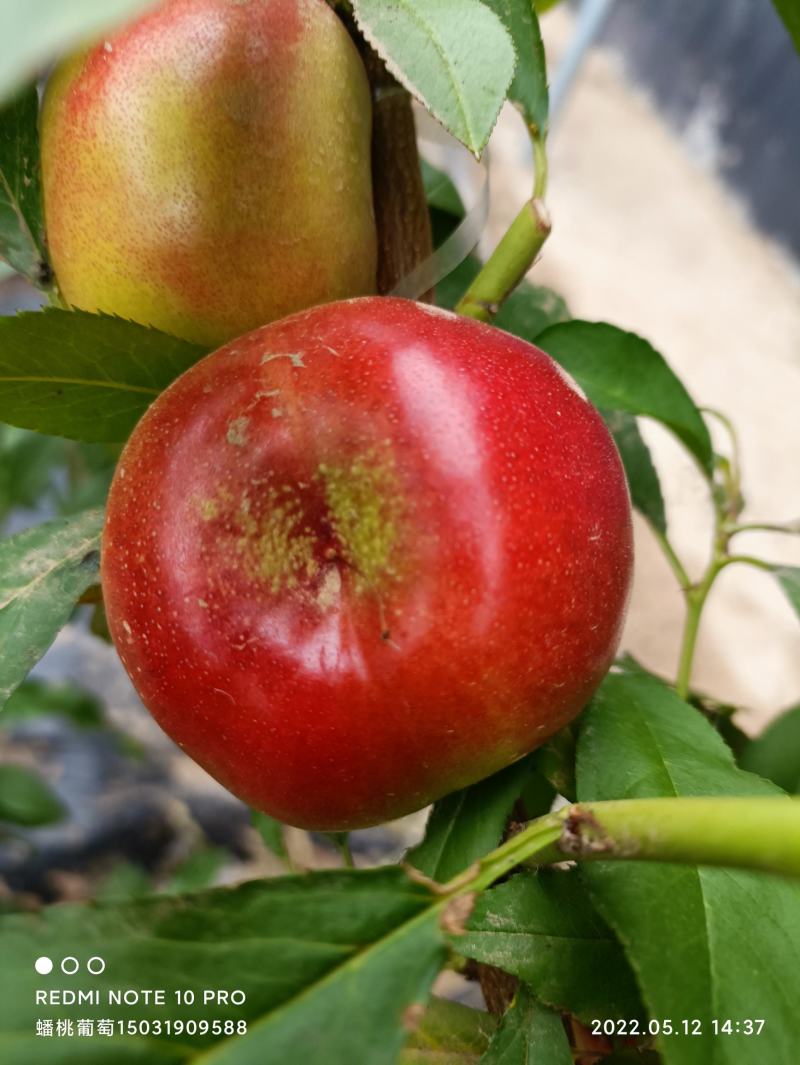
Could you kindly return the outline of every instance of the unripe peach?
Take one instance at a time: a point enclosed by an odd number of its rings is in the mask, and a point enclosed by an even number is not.
[[[117,314],[211,346],[308,305],[375,291],[376,243],[370,168],[371,99],[365,70],[346,29],[324,0],[168,0],[120,32],[59,66],[48,85],[42,117],[42,161],[50,252],[63,297],[75,307]]]

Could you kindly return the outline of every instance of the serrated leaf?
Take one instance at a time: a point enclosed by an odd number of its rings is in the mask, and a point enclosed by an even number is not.
[[[633,415],[619,411],[602,411],[603,417],[612,433],[624,466],[633,505],[656,529],[665,534],[667,530],[666,513],[658,475],[647,446],[642,438],[636,419]]]
[[[247,995],[245,1004],[214,1003],[214,1018],[248,1021],[248,1033],[214,1041],[214,1033],[183,1032],[179,1042],[190,1049],[185,1060],[211,1065],[248,1065],[255,1062],[303,1062],[336,1065],[394,1065],[404,1040],[403,1015],[409,1006],[427,999],[428,989],[444,958],[438,920],[444,902],[394,869],[324,873],[251,882],[234,889],[217,889],[196,895],[148,898],[116,905],[62,906],[0,919],[3,954],[0,983],[0,1054],[5,1065],[19,1065],[12,1048],[31,1033],[42,1008],[35,1005],[34,990],[42,984],[31,961],[41,954],[59,958],[71,953],[83,960],[97,953],[106,960],[105,972],[92,978],[92,986],[100,992],[101,1005],[81,1004],[81,1016],[147,1019],[199,1019],[210,1015],[202,993],[209,988],[240,989]],[[142,1003],[126,1008],[108,1006],[107,989],[121,985],[158,988],[166,990],[166,1004]],[[84,1065],[80,1040],[61,1065]],[[195,1004],[177,1003],[175,989],[195,991]],[[70,1016],[70,1007],[48,1006],[48,1017]]]
[[[796,960],[800,950],[800,884],[777,877],[726,869],[663,864],[595,862],[581,868],[599,911],[616,931],[637,974],[646,1006],[652,1018],[699,1019],[702,1035],[662,1037],[658,1045],[666,1065],[792,1065],[796,1060]],[[703,716],[655,678],[639,673],[609,675],[587,711],[578,745],[578,788],[581,801],[679,795],[775,795],[775,786],[737,767],[727,746]],[[713,1036],[712,1019],[763,1018],[766,1024],[758,1038],[738,1034]]]
[[[740,755],[739,763],[742,768],[768,779],[789,793],[800,794],[800,703],[783,713],[772,722],[761,735],[747,743]]]
[[[92,510],[74,518],[56,520],[28,529],[0,542],[0,708],[23,680],[32,667],[49,647],[59,630],[68,620],[78,599],[88,587],[98,579],[100,535],[103,521],[103,511]]]
[[[407,862],[436,881],[443,883],[467,869],[472,863],[495,847],[500,841],[506,821],[516,800],[520,795],[530,768],[529,759],[524,759],[472,786],[446,796],[434,805],[429,816],[424,839],[405,856]]]
[[[155,0],[71,0],[55,3],[51,0],[25,0],[25,2],[7,2],[0,5],[0,98],[5,98],[11,90],[35,74],[37,68],[46,63],[59,53],[93,37],[154,4]]]
[[[800,53],[800,7],[796,0],[773,0],[774,5],[784,24],[788,33],[792,40],[798,53]]]
[[[796,567],[782,566],[776,566],[773,571],[788,599],[797,614],[800,618],[800,568]]]
[[[641,1016],[642,1010],[633,975],[615,935],[594,908],[576,872],[544,870],[537,874],[521,873],[478,898],[465,934],[452,939],[455,951],[513,974],[531,986],[537,998],[550,1007],[568,1011],[587,1022],[596,1017],[629,1018]]]
[[[683,385],[660,354],[643,338],[608,324],[576,320],[551,327],[535,341],[572,375],[594,405],[602,409],[652,417],[669,428],[695,457],[707,475],[711,475],[713,460],[710,436],[702,416]]]
[[[27,277],[34,284],[45,287],[51,282],[44,249],[44,232],[38,130],[38,92],[33,84],[9,100],[0,110],[0,256],[15,270]]]
[[[0,820],[28,827],[44,825],[61,819],[64,812],[61,804],[39,774],[19,765],[8,764],[0,766]]]
[[[520,109],[531,132],[540,135],[546,135],[549,104],[545,53],[536,12],[531,0],[483,0],[498,15],[511,36],[517,56],[516,70],[509,92],[509,99]]]
[[[569,1042],[560,1016],[540,1004],[523,985],[517,993],[514,1000],[502,1019],[500,1027],[480,1065],[572,1065],[573,1059]]]
[[[86,442],[123,442],[148,406],[165,387],[206,353],[203,348],[148,327],[114,317],[83,312],[51,309],[0,319],[0,417],[13,425]]]
[[[459,140],[478,156],[488,140],[514,74],[515,58],[513,45],[503,25],[494,13],[479,0],[353,0],[353,10],[360,30],[396,78]]]

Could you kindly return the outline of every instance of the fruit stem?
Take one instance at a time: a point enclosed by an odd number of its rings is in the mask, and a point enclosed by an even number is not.
[[[519,864],[540,866],[570,860],[637,860],[725,866],[800,877],[800,798],[784,796],[726,797],[649,798],[578,803],[536,819],[465,873],[451,880],[443,890],[443,894],[453,895],[484,890]]]
[[[519,284],[533,264],[551,229],[550,219],[544,203],[537,195],[533,197],[522,208],[487,261],[455,308],[456,312],[468,317],[489,323],[499,310],[503,302]]]

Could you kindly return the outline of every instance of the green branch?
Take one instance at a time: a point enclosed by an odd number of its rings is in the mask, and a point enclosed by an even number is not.
[[[491,322],[504,301],[520,283],[535,261],[551,230],[550,217],[544,202],[548,177],[548,164],[544,135],[538,128],[528,126],[532,146],[535,171],[533,195],[524,205],[495,249],[455,308],[458,313],[487,323]]]
[[[637,860],[724,866],[800,877],[800,798],[787,797],[710,797],[634,799],[575,804],[529,823],[523,830],[441,889],[446,896],[482,891],[518,865],[541,865],[570,860]]]
[[[686,592],[691,586],[691,581],[685,567],[667,536],[653,524],[648,522],[650,530],[661,548],[670,567],[682,591]]]
[[[776,568],[775,564],[754,556],[744,555],[728,555],[722,561],[720,569],[733,564],[744,564],[772,573]]]
[[[691,674],[702,613],[709,594],[717,577],[727,562],[715,554],[699,584],[684,588],[686,603],[686,616],[682,635],[675,689],[677,694],[683,699],[687,699],[690,691]]]
[[[736,523],[729,525],[728,530],[731,535],[738,534],[743,532],[764,531],[792,535],[796,535],[800,534],[800,518],[786,523],[754,522]]]
[[[457,313],[485,322],[490,322],[504,301],[522,280],[534,262],[551,229],[549,216],[542,201],[535,197],[526,203],[520,211],[490,257],[456,306]]]

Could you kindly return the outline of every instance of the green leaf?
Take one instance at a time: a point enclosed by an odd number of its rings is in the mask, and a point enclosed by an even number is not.
[[[524,814],[526,819],[532,819],[550,812],[556,795],[556,789],[537,766],[534,755],[531,759],[531,770],[526,779],[520,798]]]
[[[69,515],[88,509],[105,505],[112,478],[121,449],[121,444],[88,443],[60,440],[66,451],[66,463],[67,485],[59,496],[57,503],[60,514]]]
[[[710,436],[702,416],[683,385],[660,354],[643,338],[607,324],[576,320],[551,327],[535,341],[572,375],[594,405],[602,409],[652,417],[672,430],[696,458],[707,475],[711,475],[713,460]]]
[[[559,294],[550,289],[523,281],[505,302],[496,316],[493,324],[502,329],[538,345],[538,335],[550,326],[566,321],[570,316],[565,302]]]
[[[9,698],[0,717],[0,727],[11,724],[16,721],[42,715],[60,715],[79,727],[88,728],[100,727],[104,724],[103,710],[99,701],[88,692],[70,683],[52,683],[32,678],[24,681]]]
[[[435,804],[429,816],[424,839],[406,855],[406,861],[431,878],[443,884],[465,870],[499,843],[507,819],[516,800],[520,795],[530,768],[529,759],[523,759],[477,784],[446,796]]]
[[[0,97],[5,98],[10,91],[29,78],[42,66],[59,53],[95,36],[153,4],[153,0],[71,0],[55,3],[51,0],[25,0],[25,3],[9,2],[0,5]]]
[[[576,735],[579,719],[560,730],[532,754],[532,763],[536,772],[549,782],[556,792],[571,802],[576,801],[575,778]]]
[[[543,870],[537,874],[522,873],[479,897],[465,933],[453,939],[454,949],[464,955],[511,973],[531,986],[538,999],[550,1007],[571,1012],[587,1023],[595,1017],[632,1018],[643,1014],[636,985],[625,955],[613,932],[595,910],[576,871]]]
[[[350,831],[333,831],[318,833],[324,838],[338,851],[345,865],[350,866],[354,865],[350,842]]]
[[[284,825],[279,821],[269,815],[254,809],[251,813],[253,825],[258,832],[266,847],[275,855],[285,861],[288,857],[287,849],[284,834]]]
[[[794,43],[796,49],[800,54],[800,5],[798,5],[797,0],[772,0],[777,11],[784,23],[788,33]]]
[[[538,343],[538,335],[551,326],[564,321],[570,316],[563,298],[552,290],[523,281],[504,303],[494,321],[495,326],[531,342]],[[474,257],[470,257],[436,286],[436,301],[439,306],[449,309],[453,309],[481,268],[480,262]]]
[[[0,820],[31,827],[47,824],[61,819],[63,812],[61,804],[38,774],[19,765],[8,764],[0,766]]]
[[[450,215],[459,222],[465,213],[463,203],[456,187],[448,175],[421,158],[420,163],[424,189],[427,203],[429,207]]]
[[[41,954],[56,958],[72,953],[82,961],[96,953],[106,960],[106,972],[92,978],[92,987],[100,991],[101,1005],[81,1005],[81,1016],[148,1019],[213,1018],[248,1021],[248,1034],[213,1042],[213,1034],[183,1033],[179,1043],[195,1048],[186,1058],[207,1065],[244,1065],[257,1062],[323,1062],[328,1065],[394,1065],[406,1035],[402,1018],[409,1006],[426,1001],[430,984],[443,961],[443,943],[438,921],[445,902],[409,880],[399,868],[366,871],[328,872],[250,882],[233,889],[216,889],[196,895],[153,897],[115,905],[61,906],[0,919],[3,959],[0,975],[0,1055],[5,1065],[19,1065],[10,1051],[16,1040],[31,1035],[42,1008],[35,1003],[34,990],[42,985],[31,961]],[[107,1005],[107,990],[121,986],[165,989],[165,1005],[141,1003],[127,1008]],[[203,991],[216,989],[244,991],[245,1004],[203,1003]],[[178,1004],[174,990],[195,991],[195,1004]],[[48,1006],[48,1017],[74,1016],[69,1007]],[[64,1059],[65,1065],[84,1065],[79,1040],[73,1056]]]
[[[0,417],[10,424],[77,440],[123,442],[148,406],[165,387],[206,353],[204,349],[154,329],[113,317],[82,312],[51,309],[0,319]]]
[[[45,287],[51,280],[44,249],[44,234],[38,130],[38,96],[36,86],[32,85],[7,102],[0,110],[0,256],[34,284]]]
[[[77,601],[86,589],[98,580],[100,535],[103,521],[103,511],[92,510],[74,518],[57,520],[33,527],[0,542],[0,708],[50,645],[61,627],[67,622]]]
[[[400,1059],[400,1065],[469,1065],[473,1062],[477,1065],[478,1059],[487,1049],[497,1027],[496,1019],[487,1012],[433,996],[418,1025],[413,1029]]]
[[[524,986],[519,989],[511,1006],[503,1017],[500,1027],[480,1065],[572,1065],[573,1059],[569,1042],[560,1016],[538,1003],[533,995]]]
[[[509,98],[521,111],[529,128],[534,133],[546,135],[548,116],[548,95],[546,59],[537,15],[531,0],[483,0],[499,16],[511,36],[517,55],[517,64],[515,74],[509,93]]]
[[[66,460],[65,441],[18,429],[12,426],[0,425],[0,520],[16,507],[34,507],[47,497],[53,494],[51,479],[53,468],[65,465]]]
[[[760,736],[748,743],[740,755],[739,763],[742,768],[771,780],[781,788],[790,793],[800,794],[800,703],[786,711],[773,721]]]
[[[796,1060],[796,960],[800,952],[800,883],[767,875],[716,868],[650,863],[587,863],[581,870],[600,912],[619,935],[636,972],[649,1013],[654,1018],[699,1019],[702,1035],[662,1037],[658,1046],[667,1065],[792,1065]],[[736,766],[730,750],[705,718],[653,677],[640,673],[609,675],[585,715],[578,748],[578,788],[581,801],[636,797],[712,795],[775,795],[776,787]],[[711,1023],[712,1019],[763,1018],[766,1023],[758,1038],[733,1034],[714,1037]]]
[[[115,865],[103,879],[94,892],[94,899],[98,902],[119,902],[144,897],[152,894],[152,885],[147,872],[139,865],[129,862],[122,862]]]
[[[800,616],[800,568],[796,567],[780,566],[776,566],[773,571],[796,613]]]
[[[514,74],[515,56],[512,42],[498,17],[479,0],[353,0],[353,9],[360,31],[385,62],[390,72],[459,140],[478,156],[488,140]]]
[[[228,852],[220,848],[205,846],[191,853],[172,874],[164,892],[170,894],[180,894],[194,892],[209,887],[218,873],[229,857]]]
[[[633,415],[620,411],[603,411],[603,416],[614,438],[624,466],[634,507],[661,533],[666,534],[667,526],[664,502],[657,473],[648,448],[641,436],[636,419]]]
[[[455,229],[463,218],[465,213],[459,193],[448,175],[434,167],[422,158],[421,169],[430,218],[434,246],[439,247]]]

